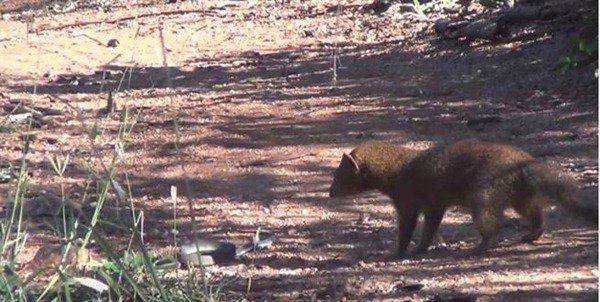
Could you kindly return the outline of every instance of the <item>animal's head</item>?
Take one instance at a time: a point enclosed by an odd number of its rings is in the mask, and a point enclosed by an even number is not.
[[[353,154],[345,154],[344,152],[339,166],[335,172],[333,181],[329,193],[330,197],[344,197],[360,193],[368,189],[367,184],[362,174],[361,168]]]

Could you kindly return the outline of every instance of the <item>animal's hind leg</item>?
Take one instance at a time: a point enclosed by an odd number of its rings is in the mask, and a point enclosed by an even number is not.
[[[530,232],[522,237],[521,241],[527,243],[531,243],[536,240],[542,235],[544,231],[543,227],[544,221],[543,207],[541,205],[541,200],[534,196],[530,199],[521,201],[521,204],[514,209],[529,223]]]
[[[474,217],[477,228],[482,238],[482,239],[478,246],[473,250],[473,254],[477,255],[481,254],[487,250],[496,246],[498,241],[499,227],[499,223],[500,213],[488,205],[482,207],[475,212]]]
[[[481,254],[487,250],[496,246],[498,242],[498,238],[500,225],[500,219],[503,213],[504,204],[503,200],[496,200],[491,196],[494,195],[499,196],[492,190],[483,190],[474,196],[477,196],[472,202],[473,217],[478,230],[482,238],[480,244],[474,249],[473,254],[477,255]]]

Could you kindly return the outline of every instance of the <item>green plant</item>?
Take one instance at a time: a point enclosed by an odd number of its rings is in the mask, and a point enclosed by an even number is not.
[[[558,68],[563,72],[569,69],[579,67],[588,64],[593,63],[598,61],[598,37],[587,41],[582,39],[578,39],[575,44],[568,53],[562,56],[559,60],[558,64]]]
[[[427,18],[425,14],[425,7],[421,4],[419,0],[413,0],[413,5],[415,10],[419,16],[425,19]]]
[[[28,185],[27,158],[29,147],[29,140],[27,135],[9,214],[0,224],[0,258],[3,270],[0,274],[0,301],[29,301],[33,300],[58,301],[85,301],[101,297],[109,301],[218,301],[223,300],[225,296],[222,290],[227,283],[206,277],[202,269],[200,277],[194,268],[188,269],[186,278],[180,279],[169,277],[169,273],[175,266],[161,264],[142,240],[142,212],[136,209],[131,197],[131,187],[128,180],[124,186],[119,183],[116,176],[124,174],[127,180],[127,167],[124,158],[133,128],[139,115],[133,115],[125,108],[120,114],[118,130],[112,141],[115,147],[108,157],[95,151],[83,163],[89,175],[84,186],[78,186],[81,205],[86,201],[95,206],[89,211],[74,212],[73,207],[67,206],[70,197],[65,186],[65,177],[74,161],[72,155],[48,157],[49,164],[60,181],[61,195],[61,210],[62,228],[56,229],[63,243],[61,251],[62,260],[52,276],[42,284],[35,283],[36,273],[22,280],[15,272],[17,266],[14,259],[26,242],[27,234],[23,226],[23,198]],[[125,249],[114,246],[104,230],[105,221],[99,216],[110,192],[115,194],[119,204],[128,205],[131,216],[119,225],[121,230],[127,230],[130,234],[130,241]],[[96,262],[88,263],[86,272],[73,269],[66,259],[71,249],[84,249],[93,241],[105,258]],[[92,150],[101,150],[96,144],[105,132],[98,122],[88,129],[90,145]],[[174,205],[177,197],[175,192],[172,197]],[[175,131],[179,133],[177,125]],[[72,244],[77,241],[78,245]]]
[[[0,263],[2,267],[0,274],[0,297],[4,297],[8,301],[20,301],[25,299],[25,294],[24,285],[18,276],[15,272],[16,265],[15,258],[26,242],[27,236],[23,229],[23,200],[27,185],[28,178],[27,167],[27,156],[29,152],[31,121],[31,117],[24,143],[20,167],[13,197],[12,206],[9,211],[4,220],[0,222]]]

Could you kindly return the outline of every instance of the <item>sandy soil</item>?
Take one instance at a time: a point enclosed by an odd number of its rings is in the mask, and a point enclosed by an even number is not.
[[[269,1],[244,1],[161,4],[142,3],[130,8],[117,1],[110,13],[84,8],[62,14],[45,12],[32,0],[35,19],[20,13],[23,1],[10,1],[0,4],[5,16],[0,22],[0,104],[4,110],[2,120],[19,101],[44,113],[43,125],[34,125],[29,161],[32,191],[60,192],[60,179],[54,175],[46,157],[70,154],[72,161],[64,181],[69,185],[80,183],[87,175],[84,167],[91,153],[111,154],[118,125],[118,114],[99,118],[110,90],[121,88],[115,98],[118,109],[127,108],[140,114],[121,166],[131,182],[134,203],[145,215],[148,245],[158,251],[171,246],[172,210],[169,197],[172,184],[184,191],[186,179],[191,186],[198,231],[208,237],[244,243],[258,227],[276,232],[276,241],[269,249],[250,254],[240,262],[208,269],[214,277],[238,277],[227,289],[250,300],[427,300],[448,301],[453,298],[522,301],[597,301],[598,291],[598,230],[556,208],[548,212],[547,233],[534,245],[517,244],[524,229],[519,220],[507,219],[500,247],[481,257],[466,256],[479,239],[469,216],[457,210],[447,213],[440,231],[444,243],[436,243],[421,259],[391,260],[395,235],[394,210],[385,198],[375,193],[344,200],[328,199],[327,190],[341,154],[365,139],[389,140],[422,150],[435,143],[470,138],[506,141],[521,147],[573,174],[594,202],[598,191],[598,85],[594,65],[560,72],[555,66],[590,19],[586,11],[569,21],[530,23],[516,29],[510,42],[468,44],[438,39],[430,22],[407,17],[395,6],[379,16],[361,10],[368,1],[292,1],[288,5]],[[0,165],[18,162],[22,153],[24,124],[9,124],[0,134]],[[32,229],[23,263],[43,244],[56,238],[50,231]],[[191,234],[188,206],[178,205],[178,226],[181,238]],[[104,130],[97,146],[89,145],[88,129],[97,121]],[[179,118],[182,158],[175,151],[177,135],[172,122]],[[0,183],[1,198],[6,198],[14,186]],[[333,82],[332,54],[337,56],[337,80]],[[118,39],[117,47],[106,47],[110,39]],[[411,290],[414,284],[424,285],[421,289]],[[124,172],[116,177],[125,183]],[[124,240],[128,234],[113,234]],[[428,14],[434,20],[439,13]]]

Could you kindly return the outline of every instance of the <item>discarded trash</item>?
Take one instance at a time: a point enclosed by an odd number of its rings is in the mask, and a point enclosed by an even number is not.
[[[264,249],[272,244],[274,239],[271,233],[265,232],[261,232],[260,228],[258,228],[255,234],[252,239],[252,241],[236,249],[236,258],[240,257],[246,253],[252,251]]]
[[[242,246],[238,247],[231,243],[227,242],[204,239],[199,239],[183,245],[179,248],[178,257],[178,261],[185,265],[197,265],[208,266],[233,261],[237,259],[248,252],[262,249],[272,244],[274,240],[272,234],[265,232],[261,232],[259,227],[251,242],[246,243]]]
[[[11,181],[11,179],[16,178],[16,174],[12,166],[8,165],[10,166],[0,166],[0,183],[6,183]]]
[[[178,260],[184,264],[188,265],[190,264],[208,266],[213,265],[217,263],[230,261],[235,259],[236,253],[236,249],[235,244],[203,239],[199,239],[194,242],[180,246],[178,256]]]
[[[27,120],[33,116],[31,113],[20,113],[22,114],[17,114],[9,115],[7,118],[10,123],[18,123],[23,122]]]

